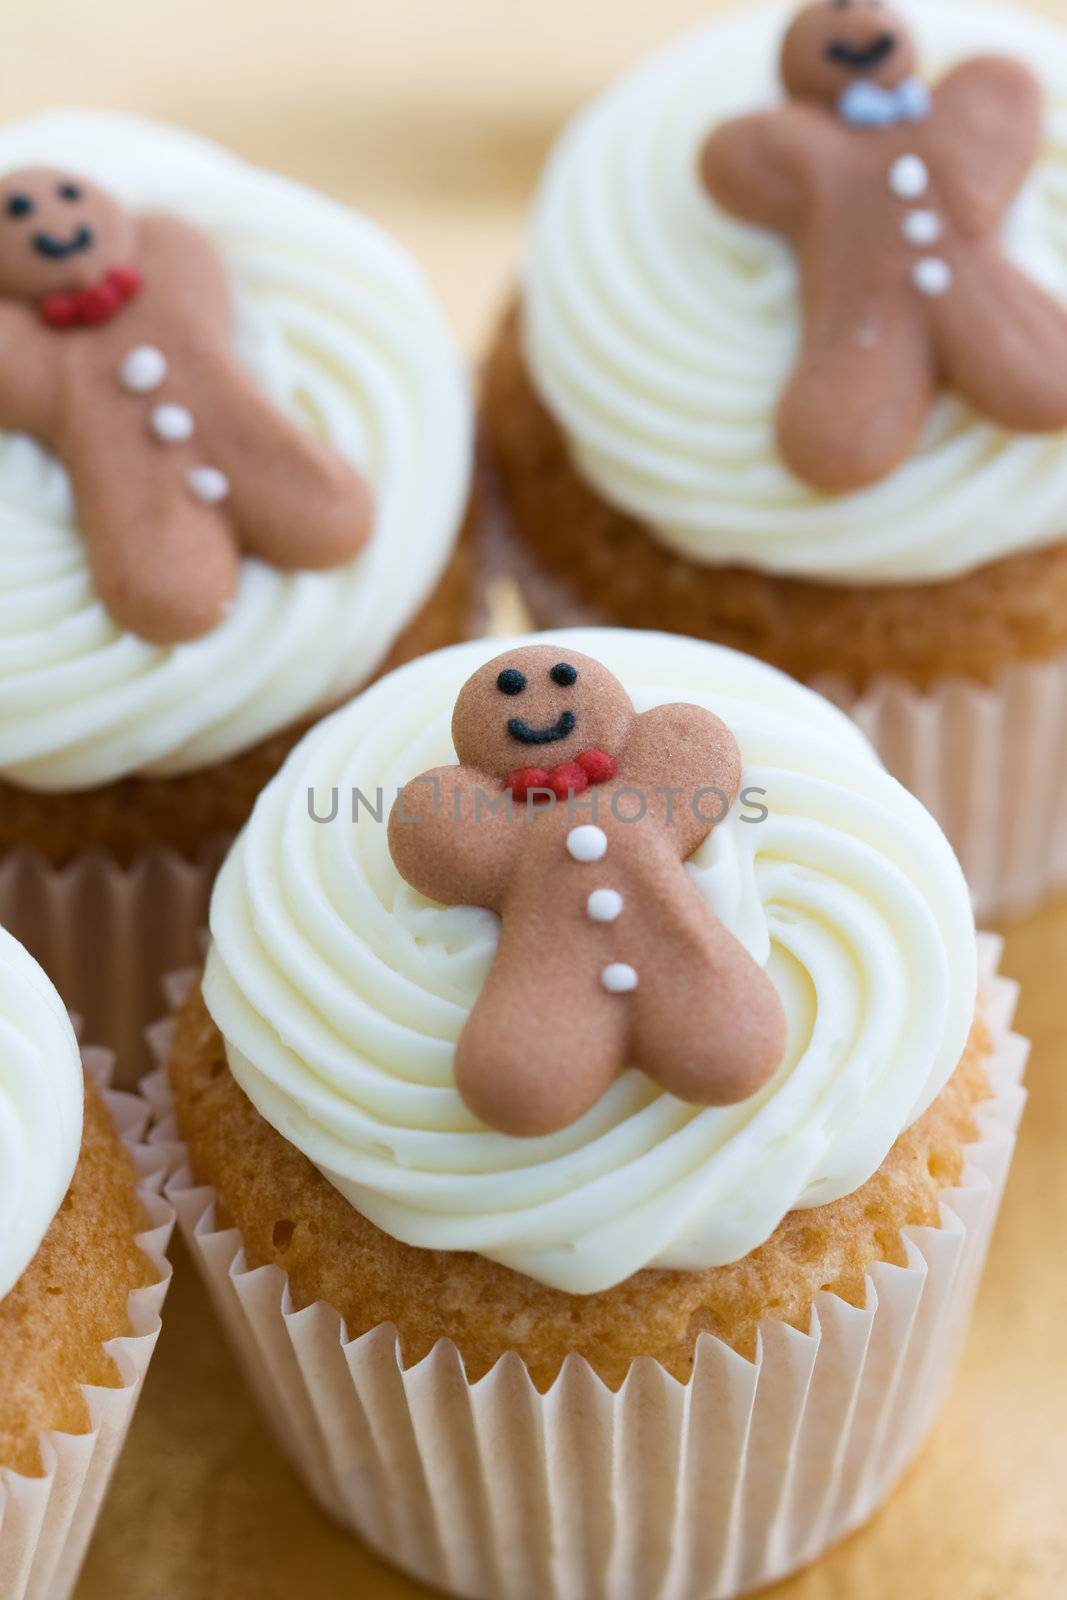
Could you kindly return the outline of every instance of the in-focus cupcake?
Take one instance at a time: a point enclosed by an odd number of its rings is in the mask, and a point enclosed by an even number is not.
[[[0,886],[0,913],[53,968],[68,1002],[87,1012],[90,1031],[112,1044],[130,996],[155,983],[160,969],[193,957],[192,932],[206,912],[204,860],[213,842],[243,822],[255,796],[309,721],[393,664],[468,635],[472,594],[468,549],[455,546],[470,490],[471,420],[464,368],[442,314],[412,259],[365,217],[178,130],[104,113],[70,111],[7,125],[0,132]],[[95,922],[94,952],[69,950],[69,928]],[[89,850],[103,851],[110,874],[83,862]],[[100,972],[100,948],[114,950],[115,973]]]
[[[0,928],[0,1589],[7,1600],[63,1600],[73,1586],[108,1480],[124,1439],[156,1339],[169,1270],[163,1254],[174,1216],[140,1175],[135,1154],[146,1174],[154,1163],[135,1144],[148,1109],[127,1096],[104,1095],[90,1070],[98,1063],[87,1055],[85,1068],[63,1003],[42,970],[12,937]]]
[[[208,963],[168,1042],[170,1084],[186,1158],[167,1191],[268,1417],[324,1507],[421,1580],[463,1596],[734,1595],[810,1560],[880,1505],[921,1444],[949,1377],[996,1212],[1021,1102],[1022,1045],[1007,1034],[1012,995],[995,977],[995,949],[977,944],[967,888],[944,835],[840,710],[762,662],[695,639],[621,631],[578,630],[452,648],[399,669],[311,731],[264,792],[216,881]]]
[[[863,724],[891,768],[934,812],[952,839],[982,911],[1017,909],[1067,878],[1067,263],[1064,199],[1067,32],[1018,8],[954,0],[897,13],[869,0],[827,0],[798,13],[783,5],[747,7],[673,43],[608,91],[572,123],[551,158],[533,214],[519,300],[501,330],[489,363],[484,412],[502,515],[539,621],[603,620],[686,631],[753,652],[829,692]]]

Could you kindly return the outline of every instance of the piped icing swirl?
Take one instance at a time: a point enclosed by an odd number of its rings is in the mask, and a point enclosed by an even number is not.
[[[663,543],[700,562],[741,564],[783,574],[868,583],[941,580],[1067,534],[1067,434],[1013,435],[987,422],[951,391],[941,394],[913,458],[871,489],[833,496],[817,493],[788,472],[775,445],[775,415],[795,362],[800,330],[797,272],[791,247],[774,235],[736,221],[711,202],[698,177],[698,153],[715,125],[781,101],[777,70],[782,37],[795,8],[776,4],[726,17],[672,44],[606,92],[574,121],[552,155],[535,210],[524,268],[524,343],[530,374],[568,439],[578,469],[607,501],[643,521]],[[1067,32],[1015,8],[943,0],[938,6],[908,7],[931,82],[964,57],[992,51],[1015,57],[1032,67],[1047,91],[1047,124],[1043,153],[1008,221],[1007,254],[1058,299],[1067,303]]]
[[[332,571],[284,573],[251,559],[244,563],[239,591],[221,626],[191,643],[162,648],[115,627],[91,587],[84,543],[73,522],[69,483],[55,459],[24,435],[0,435],[0,778],[39,790],[78,790],[132,774],[170,775],[209,766],[341,698],[369,677],[436,583],[450,552],[469,490],[472,409],[460,355],[423,277],[407,253],[366,218],[181,131],[116,115],[72,110],[0,127],[0,173],[27,166],[69,165],[106,186],[132,211],[170,212],[200,226],[217,246],[231,277],[236,349],[276,405],[319,434],[363,472],[373,491],[376,514],[372,540],[356,559]]]
[[[973,1019],[976,995],[975,931],[966,888],[950,847],[924,808],[885,772],[861,732],[826,702],[761,662],[692,639],[609,630],[578,630],[538,636],[595,657],[622,681],[638,711],[682,700],[716,711],[740,742],[748,797],[689,862],[707,902],[770,974],[789,1022],[786,1058],[770,1083],[743,1104],[704,1110],[683,1104],[629,1070],[578,1123],[555,1135],[521,1140],[485,1130],[464,1106],[453,1083],[453,1050],[497,948],[499,920],[485,910],[437,907],[403,883],[390,857],[385,820],[399,786],[431,767],[455,760],[449,723],[457,692],[475,669],[508,645],[489,640],[433,654],[391,675],[310,732],[263,794],[215,887],[205,993],[235,1076],[262,1114],[379,1227],[414,1246],[477,1252],[572,1293],[596,1292],[649,1265],[705,1268],[735,1260],[766,1240],[788,1210],[825,1203],[862,1185],[954,1071]]]
[[[37,1252],[69,1186],[77,1161],[81,1143],[83,1110],[83,1077],[78,1047],[69,1018],[58,995],[40,967],[10,935],[0,927],[0,1300],[12,1288]]]

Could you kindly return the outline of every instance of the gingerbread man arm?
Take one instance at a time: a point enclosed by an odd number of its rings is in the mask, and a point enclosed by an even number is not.
[[[705,188],[719,206],[741,220],[794,236],[800,231],[807,215],[812,184],[821,164],[828,159],[836,131],[824,113],[811,106],[796,104],[771,112],[749,115],[724,124],[713,132],[700,151],[699,170]]]
[[[212,241],[199,229],[178,216],[167,214],[147,214],[138,223],[139,247],[146,281],[151,284],[154,297],[162,303],[182,312],[189,323],[204,336],[230,338],[231,296],[225,265]]]
[[[681,859],[685,861],[724,817],[740,791],[742,758],[735,738],[723,722],[711,712],[691,704],[671,704],[655,708],[636,717],[620,766],[620,785],[631,785],[645,796],[648,815],[656,819],[669,836]]]
[[[34,308],[9,301],[0,305],[0,429],[28,434],[46,443],[51,443],[57,419],[61,392],[58,363],[54,359],[54,335],[40,320]]]
[[[462,766],[448,766],[426,772],[407,784],[394,804],[389,823],[389,848],[398,871],[407,882],[429,898],[447,905],[478,905],[498,912],[507,893],[513,865],[525,831],[524,814],[492,778]]]
[[[1042,138],[1042,90],[1036,78],[1021,62],[1001,57],[976,57],[962,63],[941,82],[933,96],[938,131],[937,152],[938,167],[953,198],[954,219],[965,232],[975,237],[996,230],[1040,153]]]

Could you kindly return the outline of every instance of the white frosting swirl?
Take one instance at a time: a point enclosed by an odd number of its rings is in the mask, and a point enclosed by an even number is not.
[[[81,1144],[83,1114],[83,1077],[78,1045],[62,1001],[40,967],[10,935],[0,927],[0,1300],[14,1285],[37,1252],[72,1180]]]
[[[259,169],[185,132],[112,114],[61,112],[0,128],[0,172],[38,163],[70,168],[101,182],[134,209],[174,212],[208,231],[232,274],[237,348],[274,400],[360,466],[374,489],[377,516],[372,541],[354,562],[330,572],[285,574],[246,560],[238,595],[224,623],[204,638],[175,648],[159,648],[116,628],[91,590],[84,547],[73,521],[67,477],[54,459],[26,437],[0,434],[0,776],[32,789],[67,790],[92,787],[131,773],[174,774],[211,765],[342,697],[369,677],[432,589],[447,561],[466,501],[471,457],[471,405],[460,356],[432,295],[412,259],[372,223],[322,196]]]
[[[386,816],[398,787],[429,767],[455,759],[449,732],[453,700],[470,673],[508,645],[488,640],[437,653],[397,671],[311,731],[264,793],[217,881],[204,994],[225,1039],[232,1072],[265,1117],[312,1160],[361,1212],[394,1236],[418,1246],[479,1252],[571,1292],[595,1292],[650,1264],[696,1268],[730,1262],[762,1243],[791,1208],[820,1205],[861,1185],[952,1074],[967,1038],[976,1000],[975,934],[967,892],[951,848],[922,806],[885,772],[860,731],[825,701],[764,664],[717,646],[666,635],[579,629],[544,636],[596,656],[623,680],[639,710],[680,699],[713,707],[733,729],[743,750],[746,784],[766,790],[767,820],[745,823],[736,810],[692,859],[692,872],[708,901],[771,973],[789,1015],[788,1054],[773,1081],[744,1105],[708,1110],[684,1105],[630,1070],[580,1123],[554,1136],[524,1141],[485,1130],[468,1114],[453,1085],[453,1049],[497,947],[498,919],[479,909],[437,907],[398,878],[384,828],[364,809],[353,827],[350,794],[355,787]],[[331,823],[310,820],[309,790],[319,816],[329,816],[335,786],[339,816]]]
[[[864,492],[828,498],[793,478],[777,454],[773,420],[799,344],[799,312],[794,257],[785,241],[728,217],[711,202],[697,178],[697,152],[715,124],[780,100],[776,61],[791,6],[776,4],[733,14],[677,41],[614,86],[574,121],[553,153],[536,208],[524,268],[524,344],[533,379],[567,435],[577,467],[605,499],[648,524],[663,542],[700,563],[736,562],[777,572],[868,583],[942,579],[1067,534],[1067,434],[1013,436],[991,425],[951,392],[939,398],[919,449],[899,471]],[[962,0],[908,8],[931,81],[964,56],[988,51],[1010,54],[1030,64],[1048,89],[1045,149],[1011,218],[1007,246],[1020,265],[1067,303],[1067,31],[1017,9]]]

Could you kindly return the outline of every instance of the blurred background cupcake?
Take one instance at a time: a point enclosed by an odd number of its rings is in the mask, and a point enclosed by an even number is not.
[[[697,640],[604,629],[460,646],[402,667],[310,732],[266,789],[215,884],[207,968],[161,1047],[167,1053],[182,1165],[168,1187],[189,1244],[267,1417],[322,1506],[423,1582],[465,1596],[600,1595],[605,1571],[627,1575],[618,1593],[728,1596],[783,1576],[859,1525],[885,1498],[923,1441],[954,1365],[1013,1147],[1025,1048],[1007,1032],[1014,995],[995,975],[996,946],[977,942],[965,882],[938,825],[882,767],[860,730],[827,702],[763,663]],[[576,811],[524,801],[532,786],[570,796]],[[711,1030],[701,1009],[725,970]],[[497,808],[473,821],[478,791]]]
[[[219,840],[241,824],[257,792],[309,720],[390,665],[469,633],[473,599],[469,552],[457,543],[470,487],[470,419],[466,377],[445,321],[412,258],[366,218],[180,130],[101,112],[69,111],[12,123],[0,130],[0,305],[6,342],[0,354],[0,763],[0,914],[42,958],[95,1037],[122,1047],[124,1066],[135,1064],[140,1027],[158,1008],[159,973],[193,956]]]
[[[896,10],[827,0],[803,13],[784,5],[745,7],[676,40],[623,78],[576,117],[553,150],[532,212],[518,297],[495,338],[485,379],[484,424],[498,495],[496,527],[539,621],[599,620],[673,628],[749,650],[827,691],[863,725],[891,768],[938,817],[958,851],[982,915],[1018,911],[1067,879],[1067,275],[1063,193],[1067,34],[1018,7],[944,3]]]
[[[111,1474],[131,1420],[159,1329],[159,1314],[170,1273],[164,1254],[174,1216],[158,1195],[164,1161],[137,1143],[148,1114],[143,1102],[105,1091],[102,1054],[87,1052],[84,1067],[66,1010],[42,970],[11,936],[0,928],[0,1501],[0,1589],[7,1600],[63,1600],[73,1586]]]

